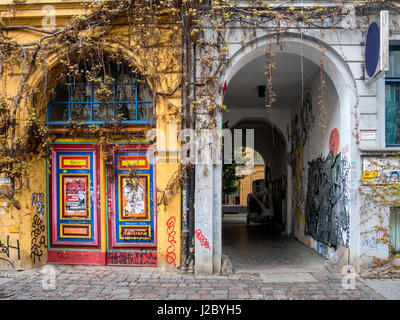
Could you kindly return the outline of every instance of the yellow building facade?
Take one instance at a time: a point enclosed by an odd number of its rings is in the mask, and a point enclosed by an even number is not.
[[[15,198],[20,204],[19,210],[8,200],[0,199],[0,269],[24,269],[45,264],[49,262],[59,263],[109,265],[159,266],[167,269],[180,266],[181,238],[181,194],[179,188],[167,190],[173,176],[181,166],[170,153],[154,153],[150,138],[154,132],[162,132],[166,138],[155,143],[158,150],[168,150],[170,145],[178,148],[170,123],[180,124],[181,93],[178,88],[182,72],[179,59],[180,36],[175,27],[168,23],[162,24],[162,14],[160,18],[162,27],[153,31],[159,38],[174,39],[168,44],[154,44],[151,51],[139,46],[131,35],[129,23],[122,18],[112,21],[112,26],[104,36],[104,50],[110,58],[110,65],[115,66],[117,75],[114,81],[114,100],[109,105],[118,105],[118,109],[100,109],[101,99],[97,99],[95,85],[82,82],[71,84],[53,82],[65,57],[63,50],[46,55],[43,69],[36,67],[29,75],[27,82],[32,91],[24,100],[19,112],[19,134],[24,132],[30,110],[43,110],[37,114],[48,128],[52,142],[45,158],[33,154],[28,156],[28,175],[22,189],[16,193]],[[11,12],[9,1],[0,1],[0,8],[4,25],[15,27],[7,29],[6,34],[21,44],[40,41],[44,34],[33,29],[42,27],[44,23],[54,23],[55,28],[62,28],[78,15],[84,16],[89,10],[76,1],[54,1],[50,4],[44,1],[28,1],[13,5]],[[24,72],[13,66],[1,79],[1,94],[7,99],[12,99],[18,91],[19,82]],[[123,109],[128,120],[118,121],[119,126],[105,125],[104,116],[111,112],[110,118],[114,116]],[[111,60],[116,52],[125,59],[127,76],[118,83],[121,69]],[[71,129],[74,111],[80,115],[79,129]],[[45,77],[51,79],[48,87],[43,87]],[[45,93],[39,100],[36,94],[39,90]],[[0,182],[5,188],[8,182],[6,178]],[[145,119],[147,113],[154,116]],[[158,63],[149,64],[152,59]]]
[[[238,183],[240,183],[240,205],[247,206],[247,198],[250,193],[254,192],[253,187],[253,182],[259,180],[264,180],[265,176],[265,169],[264,165],[255,165],[253,171]]]

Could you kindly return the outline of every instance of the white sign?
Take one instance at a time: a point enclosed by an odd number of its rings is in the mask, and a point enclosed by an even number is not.
[[[367,141],[376,140],[376,131],[362,131],[360,134],[360,140],[363,141]]]

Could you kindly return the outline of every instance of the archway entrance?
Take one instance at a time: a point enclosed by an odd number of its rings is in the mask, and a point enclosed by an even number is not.
[[[78,71],[84,76],[72,76],[58,85],[48,105],[46,120],[47,124],[56,137],[53,143],[48,163],[50,170],[48,178],[49,212],[49,236],[48,261],[54,263],[153,266],[157,265],[157,221],[155,197],[155,166],[152,158],[148,151],[149,146],[146,140],[129,134],[137,130],[143,130],[143,125],[151,125],[153,112],[151,89],[142,76],[133,72],[127,63],[119,65],[107,56],[104,70],[96,74],[93,67],[80,62]],[[101,96],[99,92],[104,89],[89,79],[91,71],[102,80],[113,75],[109,95]],[[81,126],[80,130],[71,128],[77,123]],[[72,132],[68,136],[65,132]]]
[[[343,167],[341,152],[349,152],[342,147],[340,139],[341,121],[340,100],[333,82],[319,65],[300,55],[283,51],[277,53],[273,59],[274,67],[272,74],[273,82],[273,92],[277,97],[271,108],[267,108],[269,92],[265,90],[265,70],[266,58],[263,54],[242,66],[229,83],[224,102],[229,111],[224,114],[224,125],[231,130],[241,129],[244,137],[246,130],[254,130],[254,149],[262,156],[264,164],[264,180],[253,184],[246,203],[246,212],[241,214],[224,214],[222,222],[222,252],[230,258],[234,269],[241,270],[280,268],[290,266],[311,270],[323,268],[323,262],[341,246],[345,246],[348,239],[349,222],[346,204],[337,181],[343,179]],[[336,194],[335,201],[330,195]],[[246,145],[245,138],[242,145]]]

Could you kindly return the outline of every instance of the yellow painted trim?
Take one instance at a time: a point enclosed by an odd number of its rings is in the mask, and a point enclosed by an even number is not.
[[[146,143],[150,142],[145,138],[147,137],[135,137],[135,139],[133,140],[127,140],[125,139],[117,140],[116,143],[120,143],[123,144],[121,143],[129,144],[133,142],[142,143]]]
[[[57,142],[93,142],[98,140],[99,139],[93,138],[92,139],[86,138],[82,138],[76,137],[74,138],[58,138],[54,141]]]
[[[91,170],[90,157],[89,155],[59,155],[59,169],[64,170]],[[76,158],[77,157],[87,158],[84,160],[76,160],[79,161],[85,161],[85,167],[83,168],[78,166],[71,168],[67,168],[63,166],[63,160],[67,161],[67,160],[72,158]]]
[[[150,169],[150,165],[149,160],[147,156],[141,156],[135,155],[137,156],[120,156],[118,162],[118,170],[126,170],[131,168],[132,167],[136,168],[137,166],[139,170],[148,170]]]
[[[91,205],[90,201],[91,197],[91,193],[90,186],[91,182],[90,178],[90,174],[69,173],[63,174],[65,173],[61,174],[60,175],[60,220],[74,221],[78,220],[83,221],[87,221],[91,220]],[[63,189],[62,180],[63,176],[87,176],[88,180],[87,191],[87,197],[86,201],[87,201],[88,214],[88,218],[77,217],[75,218],[66,218],[62,216],[63,210]]]
[[[107,224],[106,205],[107,207],[106,198],[106,181],[105,177],[106,173],[105,164],[106,155],[105,150],[104,138],[103,137],[100,146],[100,197],[101,209],[100,213],[101,219],[101,229],[100,233],[101,245],[101,252],[107,252]]]
[[[60,224],[60,238],[91,238],[91,225],[79,224]],[[74,226],[89,227],[89,235],[87,236],[78,236],[64,235],[63,230],[63,226],[76,227]]]
[[[123,177],[127,177],[130,175],[126,174],[120,174],[118,177],[118,199],[115,200],[118,201],[119,213],[119,221],[128,222],[146,222],[151,221],[151,214],[150,207],[151,209],[150,202],[150,195],[146,194],[149,192],[150,188],[150,174],[139,174],[138,177],[147,177],[147,184],[148,190],[144,190],[146,191],[145,197],[147,195],[148,219],[123,219],[122,216],[122,189],[121,191],[122,179]]]

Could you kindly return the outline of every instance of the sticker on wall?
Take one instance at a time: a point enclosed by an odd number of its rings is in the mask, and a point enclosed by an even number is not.
[[[400,171],[391,171],[390,174],[389,178],[389,182],[396,183],[400,183]]]
[[[366,171],[364,172],[363,173],[363,182],[372,182],[376,180],[378,176],[378,171]]]
[[[383,171],[380,176],[379,178],[379,182],[384,183],[395,184],[399,184],[400,182],[400,170],[390,170],[386,171]]]
[[[342,148],[342,155],[344,155],[348,153],[349,151],[349,145],[347,144],[346,146]]]

